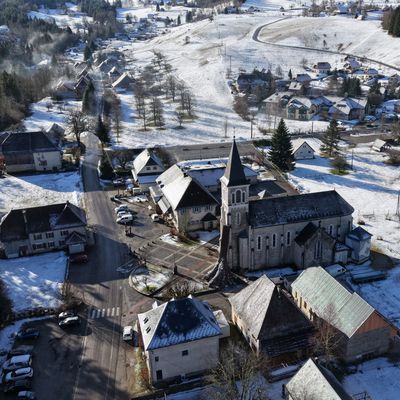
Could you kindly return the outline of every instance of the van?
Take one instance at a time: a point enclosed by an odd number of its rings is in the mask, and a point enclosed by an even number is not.
[[[132,327],[133,326],[125,326],[123,329],[123,340],[125,341],[129,341],[133,340],[134,331]]]
[[[4,371],[13,371],[17,369],[31,366],[32,362],[32,356],[29,354],[23,354],[25,355],[14,356],[12,357],[4,363],[2,367]]]
[[[160,218],[158,214],[153,214],[152,213],[151,218],[153,222],[157,222],[161,219]]]
[[[325,268],[325,269],[331,276],[336,277],[340,276],[346,273],[347,272],[346,268],[338,264],[334,264]]]
[[[133,220],[133,216],[130,214],[126,214],[118,218],[116,222],[120,224],[127,224],[132,222]]]

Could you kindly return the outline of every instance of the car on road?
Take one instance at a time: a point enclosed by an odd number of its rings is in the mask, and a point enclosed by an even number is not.
[[[31,379],[33,376],[33,369],[30,367],[26,367],[18,369],[17,369],[6,374],[3,380],[7,383],[25,379]]]
[[[21,380],[9,383],[10,384],[5,385],[4,390],[3,388],[4,393],[17,392],[18,390],[18,392],[22,390],[28,390],[32,388],[32,381],[29,379],[23,379],[25,380]]]
[[[63,312],[62,312],[58,315],[58,319],[61,320],[63,320],[67,318],[74,317],[76,316],[76,313],[72,310],[67,310]]]
[[[15,338],[17,340],[25,340],[36,339],[38,338],[40,334],[39,330],[32,328],[28,328],[20,330],[16,333]]]
[[[125,326],[123,329],[123,340],[126,341],[132,341],[134,336],[134,331],[132,327],[133,326]]]
[[[86,253],[79,253],[77,254],[73,254],[69,256],[69,259],[70,263],[84,263],[88,262],[88,257]]]
[[[18,392],[17,397],[19,399],[32,400],[36,400],[35,393],[31,391],[24,391],[26,390]]]
[[[125,225],[133,222],[133,216],[130,214],[125,214],[117,218],[116,222],[120,224],[121,224]]]
[[[66,327],[70,326],[79,325],[80,323],[80,319],[78,316],[74,316],[72,317],[68,317],[59,321],[59,326],[62,327]]]
[[[17,369],[31,366],[32,362],[32,355],[28,354],[24,354],[22,355],[14,356],[12,357],[4,363],[2,367],[4,372],[7,372],[12,371]]]

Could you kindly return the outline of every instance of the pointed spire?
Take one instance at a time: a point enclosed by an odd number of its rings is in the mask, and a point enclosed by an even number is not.
[[[225,171],[224,178],[227,186],[233,186],[246,185],[247,183],[239,153],[235,139],[233,141],[229,158]]]

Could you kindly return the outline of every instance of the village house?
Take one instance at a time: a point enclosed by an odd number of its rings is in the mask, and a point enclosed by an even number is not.
[[[222,238],[223,234],[228,235],[229,246],[226,263],[233,269],[252,270],[291,264],[301,268],[306,268],[312,265],[328,265],[338,261],[346,263],[349,251],[348,247],[343,245],[347,236],[353,228],[353,221],[352,214],[354,210],[335,190],[329,191],[277,197],[254,200],[249,199],[249,184],[245,176],[235,140],[232,146],[229,160],[224,175],[221,179],[221,217],[220,222],[221,242],[228,239]],[[224,231],[223,226],[229,227]]]
[[[292,93],[288,92],[277,92],[273,94],[272,94],[262,101],[262,105],[264,109],[267,114],[278,115],[280,115],[281,111],[285,108],[288,102],[293,95]]]
[[[309,74],[305,73],[300,73],[302,74],[297,74],[295,79],[297,82],[303,84],[307,88],[312,80],[312,79]]]
[[[329,62],[319,62],[313,66],[313,71],[319,75],[324,74],[322,75],[326,75],[329,74],[331,70],[331,66]]]
[[[367,67],[365,68],[358,69],[352,72],[351,75],[353,78],[357,78],[364,82],[368,81],[377,77],[379,74],[378,70],[374,68]]]
[[[343,67],[344,68],[346,72],[351,73],[361,68],[362,64],[357,60],[353,58],[348,58]]]
[[[87,242],[86,223],[86,216],[84,210],[68,202],[64,203],[41,206],[21,209],[14,209],[5,214],[0,221],[0,246],[6,258],[13,258],[41,253],[56,250],[65,249],[71,254],[83,252]]]
[[[129,89],[132,85],[134,83],[134,79],[126,72],[125,72],[117,78],[112,84],[112,88],[117,89]]]
[[[145,149],[134,159],[132,169],[132,174],[136,185],[140,187],[144,191],[148,192],[150,187],[155,184],[157,178],[160,174],[164,172],[164,167],[161,161],[152,150]]]
[[[321,267],[312,267],[303,271],[291,286],[292,295],[297,305],[309,319],[315,323],[319,321],[332,327],[337,337],[336,352],[346,362],[356,362],[366,358],[376,357],[386,353],[389,349],[392,340],[397,334],[396,328],[392,325],[368,303],[356,293],[352,293]]]
[[[383,152],[390,148],[391,146],[387,141],[380,139],[376,139],[371,146],[372,150],[379,152]]]
[[[353,397],[348,394],[342,385],[330,371],[324,367],[318,362],[310,358],[300,369],[295,375],[285,386],[285,400],[309,400],[317,399],[336,400],[354,400]]]
[[[269,87],[269,86],[273,79],[272,73],[268,70],[262,69],[261,71],[254,69],[252,73],[240,73],[237,79],[236,83],[238,91],[243,93],[247,92],[251,92],[258,87]]]
[[[300,96],[305,94],[306,90],[307,90],[305,85],[302,83],[293,81],[292,83],[291,81],[288,87],[288,91],[293,93],[294,95],[298,95]]]
[[[219,360],[219,343],[220,339],[229,335],[229,326],[223,317],[223,330],[219,324],[216,316],[207,303],[190,296],[186,298],[174,299],[160,305],[154,304],[152,309],[144,313],[138,315],[139,345],[143,348],[149,373],[149,379],[151,383],[155,384],[202,374],[210,369],[215,368]]]
[[[317,107],[313,103],[312,99],[305,97],[294,97],[287,102],[286,111],[286,115],[288,119],[303,120],[310,120],[317,112]]]
[[[358,99],[349,97],[345,98],[339,98],[329,97],[333,104],[328,111],[328,115],[332,118],[338,120],[363,120],[366,113],[367,99]]]
[[[358,226],[349,233],[346,238],[346,245],[351,249],[351,253],[350,257],[353,262],[360,264],[370,259],[371,238],[372,236],[371,234],[360,226]]]
[[[295,160],[304,160],[311,159],[315,158],[315,151],[307,141],[303,139],[294,139],[296,140],[292,140],[293,154]]]
[[[83,76],[79,78],[77,83],[75,84],[74,89],[75,92],[77,97],[80,98],[84,95],[83,94],[87,87],[90,81],[92,80],[88,74],[85,76]]]
[[[60,148],[55,145],[43,131],[35,132],[8,132],[0,133],[0,158],[4,164],[8,173],[32,171],[54,171],[59,170],[62,166],[62,153]]]
[[[309,341],[312,330],[312,325],[282,289],[274,284],[267,276],[264,275],[228,299],[232,307],[232,320],[241,332],[250,346],[257,354],[262,353],[270,358],[296,354],[305,353],[309,347]]]

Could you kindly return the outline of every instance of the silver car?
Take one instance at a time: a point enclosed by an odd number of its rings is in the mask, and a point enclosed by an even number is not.
[[[30,367],[27,367],[23,368],[17,369],[6,374],[4,380],[6,383],[13,382],[25,379],[29,379],[33,377],[33,369]]]

